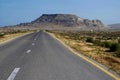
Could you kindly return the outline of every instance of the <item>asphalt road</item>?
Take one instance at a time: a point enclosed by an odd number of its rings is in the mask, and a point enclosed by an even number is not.
[[[59,42],[55,39],[46,33],[42,31],[39,32],[30,34],[29,34],[22,37],[16,39],[3,45],[0,45],[0,80],[114,80],[114,79],[102,71],[95,67],[91,64],[86,61],[75,55],[71,52]]]

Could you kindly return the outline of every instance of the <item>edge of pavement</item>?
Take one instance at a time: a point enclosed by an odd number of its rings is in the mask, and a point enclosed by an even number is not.
[[[61,40],[59,39],[53,34],[45,31],[45,32],[58,41],[62,44],[69,50],[74,54],[79,57],[91,64],[102,71],[116,80],[120,80],[120,76],[116,73],[105,66],[101,64],[90,58],[86,56],[75,50],[71,48],[67,45]]]

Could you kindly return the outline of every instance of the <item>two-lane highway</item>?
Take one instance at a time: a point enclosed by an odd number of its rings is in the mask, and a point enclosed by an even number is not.
[[[46,33],[42,31],[36,33],[34,33],[18,38],[17,39],[3,45],[0,45],[0,80],[115,80],[115,79],[111,77],[91,64],[70,52],[68,49],[55,39]]]

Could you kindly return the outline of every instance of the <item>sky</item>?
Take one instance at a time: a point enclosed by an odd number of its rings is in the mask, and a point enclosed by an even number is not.
[[[120,23],[120,0],[0,0],[0,26],[16,25],[17,24],[26,22],[30,22],[41,16],[43,14],[54,14],[58,13],[65,14],[73,14],[77,15],[82,18],[86,18],[91,20],[92,19],[98,19],[100,20],[107,25],[108,24]]]

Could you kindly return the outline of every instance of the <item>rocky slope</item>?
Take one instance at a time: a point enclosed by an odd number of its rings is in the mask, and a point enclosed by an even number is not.
[[[79,17],[75,15],[69,14],[43,14],[43,15],[31,23],[33,24],[37,23],[42,24],[50,24],[59,25],[71,27],[85,26],[90,27],[105,27],[103,23],[99,20],[94,20],[84,19]]]
[[[71,29],[88,30],[97,30],[106,29],[106,26],[99,20],[94,20],[84,19],[78,16],[71,14],[44,14],[35,20],[29,23],[22,23],[18,25],[16,25],[17,27],[28,28],[36,28],[47,29],[45,28],[49,29],[53,29],[57,28],[62,29],[67,29],[65,28],[69,29],[67,28]]]

